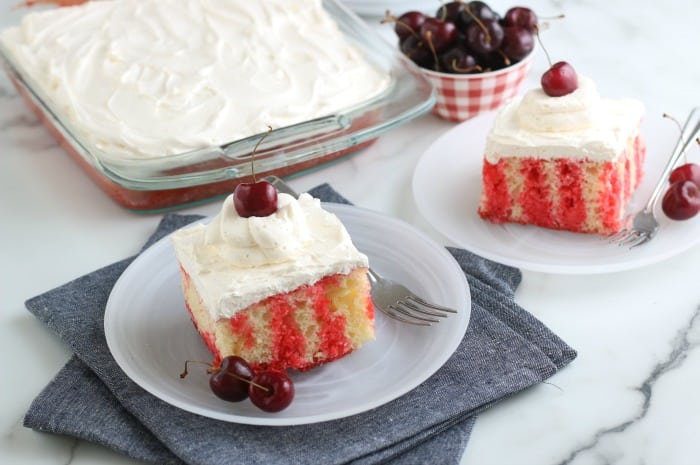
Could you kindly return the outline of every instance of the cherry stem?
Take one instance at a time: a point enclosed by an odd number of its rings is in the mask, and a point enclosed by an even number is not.
[[[217,370],[209,363],[204,361],[198,360],[186,360],[184,370],[180,374],[180,378],[183,379],[188,375],[188,367],[189,363],[197,363],[206,365],[208,368],[207,372],[212,373]],[[259,384],[230,372],[226,372],[223,374],[233,377],[237,379],[248,383],[266,392],[270,392],[270,389]]]
[[[544,52],[550,67],[551,69],[552,63],[552,62],[548,53],[541,39],[539,32],[539,28],[536,24],[535,27],[535,33],[538,42],[542,48]]]
[[[394,22],[399,25],[408,30],[414,37],[420,38],[418,32],[416,31],[407,24],[401,21],[395,16],[391,14],[390,10],[386,10],[385,16],[381,21],[380,19],[380,24],[384,24]]]
[[[497,51],[502,57],[506,66],[508,66],[511,64],[511,60],[510,59],[503,51],[499,49]]]
[[[436,51],[432,42],[432,31],[427,31],[426,34],[426,39],[429,47],[433,56],[433,57],[435,64],[435,70],[439,72],[440,70],[439,62]]]
[[[253,182],[257,182],[255,172],[254,156],[259,146],[264,139],[269,135],[272,130],[272,126],[268,125],[268,131],[264,134],[262,136],[255,145],[251,154],[251,170]]]
[[[682,128],[680,123],[677,119],[670,115],[664,112],[662,115],[665,118],[669,119],[675,123],[678,128],[679,132],[682,138]],[[684,153],[684,160],[687,164],[688,160],[687,157],[687,153]],[[686,142],[685,140],[681,140],[681,143],[685,144]]]
[[[565,18],[565,14],[561,13],[563,14],[561,14],[554,16],[545,17],[541,17],[538,19],[549,20],[554,20],[561,19]]]
[[[231,376],[241,381],[247,382],[248,383],[256,387],[265,391],[266,392],[267,392],[271,391],[267,388],[259,384],[247,379],[230,372],[225,372],[226,375]]]
[[[180,375],[181,379],[185,378],[188,374],[188,367],[189,363],[197,363],[202,364],[207,366],[208,368],[207,372],[212,372],[210,371],[214,369],[212,364],[211,363],[199,360],[186,360],[185,363],[185,367],[183,371]]]
[[[458,67],[457,64],[457,59],[453,59],[451,63],[451,65],[453,70],[461,72],[466,73],[473,71],[477,71],[481,72],[483,69],[478,65],[471,66],[464,68]]]
[[[468,5],[466,5],[464,11],[466,11],[469,16],[473,19],[486,35],[489,44],[493,43],[492,42],[492,38],[488,30],[481,20],[473,13],[471,11]]]
[[[674,117],[666,113],[663,113],[662,116],[669,119],[675,123],[679,130],[679,132],[682,132],[682,128],[678,120]]]
[[[445,21],[447,14],[447,9],[443,8],[441,8],[443,14],[442,15],[439,19],[442,21]],[[455,0],[454,2],[456,3],[463,4],[463,1],[461,0]],[[444,4],[443,5],[444,7]]]

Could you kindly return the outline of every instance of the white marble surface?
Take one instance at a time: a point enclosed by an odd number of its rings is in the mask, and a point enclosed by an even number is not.
[[[485,465],[603,465],[688,465],[700,463],[700,288],[700,248],[696,247],[681,255],[651,266],[612,274],[581,276],[547,274],[527,271],[515,299],[578,350],[579,358],[549,381],[501,403],[480,415],[462,463]],[[130,213],[113,204],[67,157],[16,94],[4,74],[0,78],[0,282],[0,351],[3,355],[0,406],[0,462],[14,465],[56,464],[135,463],[113,452],[86,442],[34,432],[22,426],[22,418],[31,401],[68,359],[68,349],[24,308],[25,299],[136,252],[160,218]],[[700,4],[693,0],[654,2],[583,0],[576,2],[534,0],[528,4],[543,16],[565,12],[567,19],[552,23],[545,37],[550,56],[570,61],[578,70],[594,78],[605,96],[632,96],[643,100],[651,114],[666,112],[683,119],[692,106],[700,104]],[[448,243],[419,216],[412,198],[411,179],[415,163],[430,143],[454,125],[427,115],[382,137],[375,145],[342,162],[290,181],[299,190],[327,181],[357,204],[403,218],[430,233],[441,243]],[[0,28],[17,22],[22,11],[11,8],[18,0],[0,0]],[[528,85],[534,85],[547,63],[540,53]],[[212,214],[216,205],[210,204],[187,211]],[[500,0],[491,4],[502,11],[513,5]],[[696,146],[690,156],[700,162],[700,150]],[[427,10],[432,11],[438,1],[426,0]]]

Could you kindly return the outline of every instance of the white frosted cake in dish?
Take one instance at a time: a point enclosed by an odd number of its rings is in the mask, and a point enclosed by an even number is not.
[[[226,199],[219,214],[208,224],[198,224],[175,233],[172,238],[182,274],[182,283],[186,304],[196,328],[217,361],[229,355],[241,356],[253,366],[269,369],[293,369],[304,370],[343,357],[374,338],[374,312],[367,273],[368,257],[357,250],[345,228],[337,216],[323,209],[319,200],[303,193],[299,199],[280,193],[276,212],[266,217],[240,217],[234,207],[233,194]]]
[[[542,89],[533,89],[506,104],[498,113],[487,137],[482,173],[483,187],[478,211],[481,217],[495,223],[511,222],[577,232],[611,235],[621,228],[628,200],[642,179],[646,148],[640,132],[640,124],[644,111],[642,103],[632,99],[601,99],[592,80],[579,75],[579,88],[568,95],[553,97],[546,95]]]
[[[159,157],[227,143],[267,131],[267,127],[279,128],[324,116],[362,103],[386,91],[391,78],[373,65],[353,46],[318,0],[213,1],[209,0],[103,0],[26,14],[20,25],[2,31],[0,42],[19,70],[41,90],[85,140],[112,157]]]

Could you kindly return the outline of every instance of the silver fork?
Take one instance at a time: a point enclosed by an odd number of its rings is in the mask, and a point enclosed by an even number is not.
[[[422,326],[430,326],[441,321],[437,318],[445,318],[450,313],[458,313],[454,309],[429,302],[423,299],[404,286],[389,279],[383,277],[370,267],[367,272],[371,283],[371,296],[376,308],[389,317],[405,323]],[[274,185],[280,191],[298,198],[298,195],[290,186],[277,176],[269,176],[264,179]]]
[[[370,268],[368,274],[372,286],[371,291],[372,299],[376,307],[386,315],[401,322],[424,326],[429,326],[440,321],[438,318],[445,318],[450,313],[458,313],[454,309],[429,302],[418,296],[403,285],[383,277]]]
[[[656,234],[659,228],[659,223],[654,214],[654,208],[667,181],[670,174],[688,147],[700,133],[700,107],[696,107],[690,113],[683,127],[678,141],[657,184],[642,210],[633,215],[628,216],[626,222],[627,226],[609,238],[611,242],[615,242],[622,246],[627,246],[631,249],[650,241]]]

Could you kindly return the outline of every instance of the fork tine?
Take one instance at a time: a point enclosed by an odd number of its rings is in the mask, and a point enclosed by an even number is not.
[[[431,322],[413,319],[413,316],[409,315],[405,315],[405,313],[399,311],[392,308],[384,308],[377,305],[376,307],[383,313],[389,317],[404,323],[423,326],[432,326]],[[405,316],[409,316],[411,318],[406,318]]]
[[[621,229],[616,233],[608,238],[610,243],[611,242],[618,242],[625,238],[628,234],[630,232],[628,228],[625,227]]]
[[[629,249],[631,249],[637,246],[641,245],[645,243],[651,239],[651,235],[647,234],[642,234],[638,239],[638,240],[634,242],[629,245]]]
[[[623,246],[624,246],[628,245],[637,241],[640,236],[640,232],[636,230],[631,230],[624,238],[619,241],[618,240],[618,245]]]
[[[419,304],[425,307],[442,312],[453,313],[457,313],[457,311],[451,308],[432,303],[425,300],[417,296],[408,296],[407,299],[414,300]]]
[[[389,309],[397,312],[403,315],[423,322],[432,323],[437,323],[440,321],[435,318],[425,316],[417,315],[411,311],[411,307],[408,307],[404,301],[400,301],[395,304],[389,306]]]
[[[411,296],[409,296],[404,299],[397,302],[396,301],[396,305],[401,305],[405,309],[409,311],[423,315],[434,317],[439,317],[443,318],[447,317],[447,314],[442,312],[438,312],[428,307],[424,307],[419,304],[421,303],[414,302],[411,298]]]

